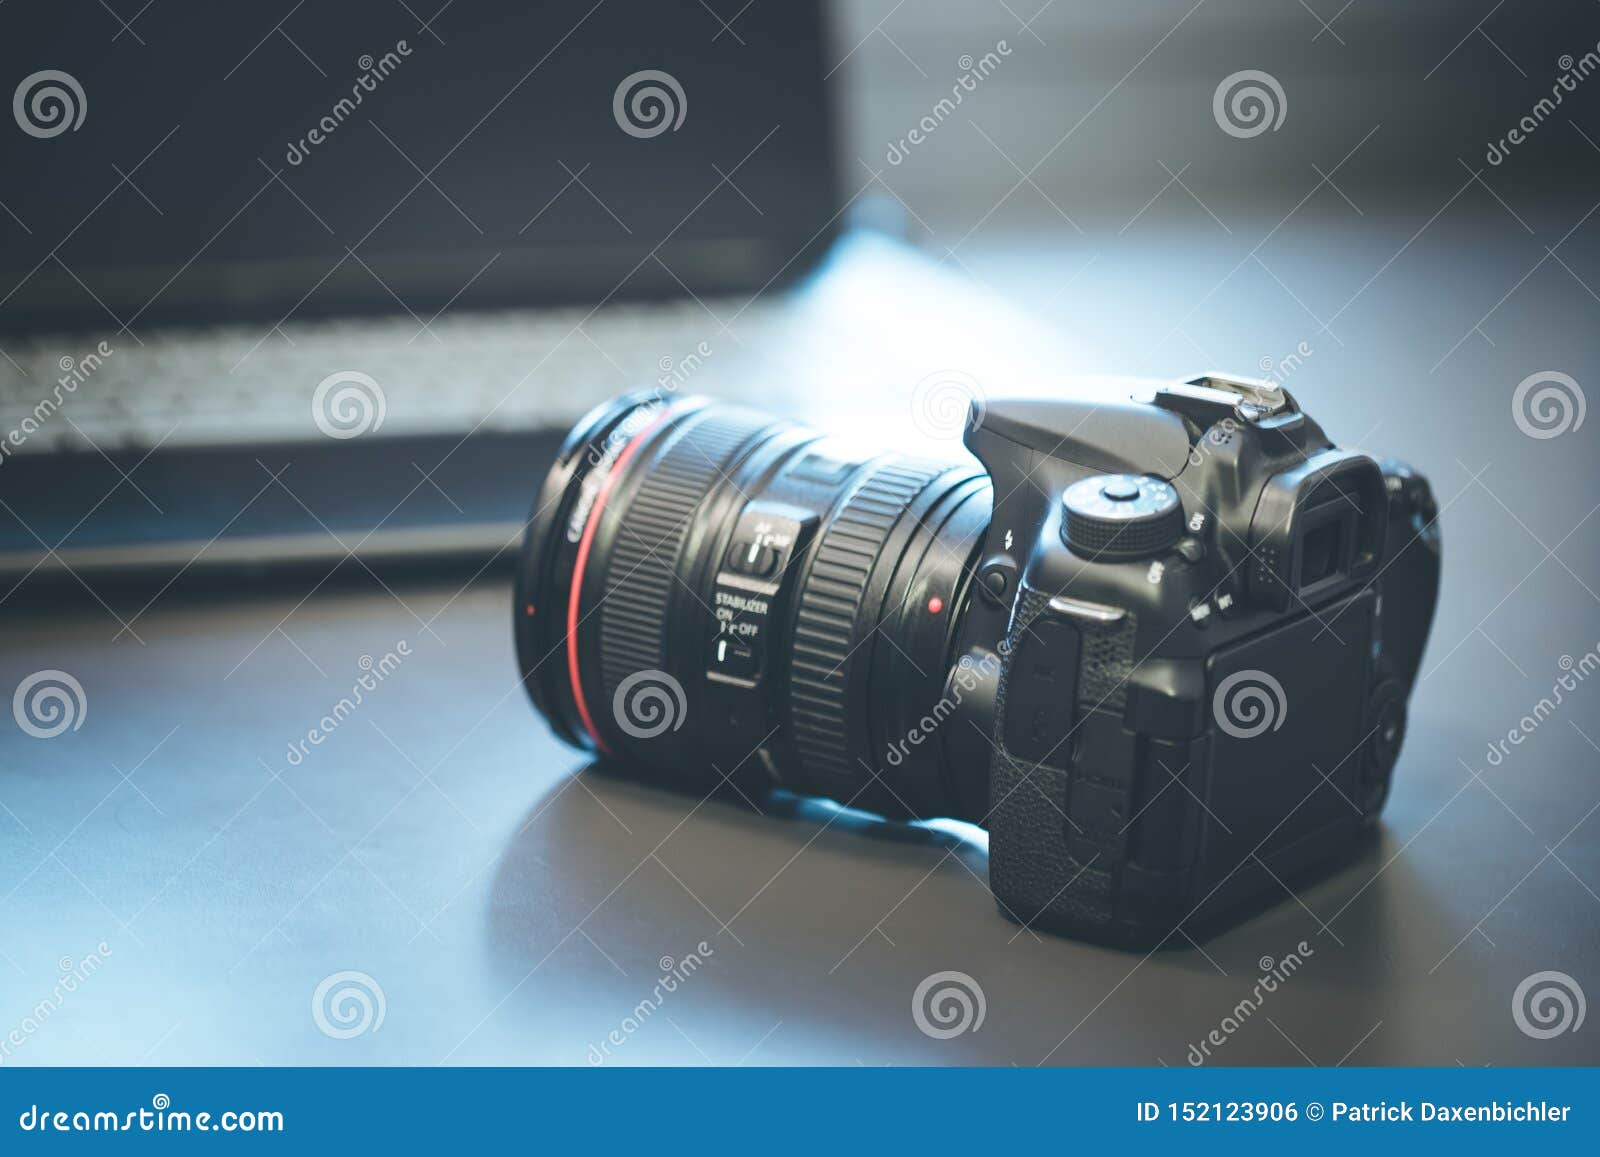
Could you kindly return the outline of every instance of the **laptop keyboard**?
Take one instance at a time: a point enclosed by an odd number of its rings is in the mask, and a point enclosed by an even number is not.
[[[739,313],[742,300],[608,306],[598,311],[573,307],[440,317],[426,326],[408,316],[292,323],[263,334],[259,325],[140,333],[143,344],[128,336],[42,339],[15,346],[0,340],[0,448],[7,456],[66,450],[146,450],[153,447],[306,442],[332,436],[388,436],[565,427],[603,400],[671,376],[694,377],[699,343],[718,348],[721,323]],[[740,334],[756,329],[774,306],[757,301],[738,318]]]

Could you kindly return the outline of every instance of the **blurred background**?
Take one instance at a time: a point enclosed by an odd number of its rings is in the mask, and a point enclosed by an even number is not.
[[[840,69],[849,153],[843,180],[885,200],[933,255],[1071,334],[1075,369],[1176,376],[1201,363],[1233,366],[1245,373],[1311,344],[1300,388],[1337,394],[1358,378],[1385,377],[1395,414],[1452,423],[1462,385],[1494,376],[1520,382],[1534,350],[1553,365],[1592,358],[1594,232],[1588,216],[1600,161],[1591,118],[1600,101],[1580,83],[1525,142],[1505,150],[1504,139],[1593,45],[1594,15],[1585,5],[1326,4],[1141,4],[1091,11],[1057,2],[1029,12],[998,4],[918,4],[843,5],[839,39],[854,51]],[[1213,100],[1222,79],[1244,70],[1265,71],[1279,82],[1278,123],[1244,137],[1219,130]],[[891,152],[955,85],[963,58],[980,57],[1004,40],[1012,52],[922,144]],[[1495,342],[1515,334],[1515,350],[1501,362]],[[1470,438],[1471,422],[1450,430]]]
[[[106,241],[174,227],[188,161],[133,171],[168,121],[99,156],[84,137],[113,110],[88,63],[162,44],[192,18],[177,5],[73,4],[71,26],[16,0],[0,9],[0,81],[61,67],[83,79],[90,112],[71,162],[0,124],[0,350],[0,398],[31,411],[38,368],[115,340],[102,385],[147,382],[158,364],[187,374],[151,419],[104,407],[0,462],[0,690],[64,671],[80,686],[78,725],[49,739],[0,727],[0,1033],[33,1020],[6,1063],[583,1063],[673,960],[706,941],[708,964],[661,1019],[628,1034],[617,1063],[1181,1063],[1266,967],[1303,940],[1316,954],[1270,1010],[1231,1035],[1217,1063],[1594,1064],[1594,1033],[1530,1034],[1512,1011],[1520,983],[1546,971],[1600,994],[1600,747],[1589,684],[1579,681],[1552,715],[1538,708],[1564,674],[1600,663],[1600,457],[1587,411],[1600,371],[1600,5],[1246,0],[1090,5],[1058,0],[860,0],[784,18],[729,0],[682,4],[618,53],[641,9],[561,4],[548,37],[505,54],[509,79],[548,50],[569,82],[490,108],[482,150],[446,151],[509,80],[456,43],[506,41],[473,6],[364,5],[341,36],[290,3],[210,17],[207,86],[237,58],[273,132],[241,145],[228,196],[194,193],[189,245],[256,241],[249,192],[271,186],[259,210],[320,232],[269,171],[299,186],[345,276],[366,277],[340,256],[413,181],[423,190],[396,222],[453,273],[447,290],[372,256],[411,314],[392,330],[280,326],[281,306],[224,306],[198,379],[154,323],[130,346],[116,278],[94,276],[96,245],[60,235],[114,185]],[[1444,512],[1444,588],[1380,847],[1358,864],[1211,942],[1142,958],[1021,932],[994,913],[976,833],[902,832],[795,804],[780,821],[599,777],[553,741],[523,700],[511,657],[505,571],[550,435],[593,401],[658,378],[707,342],[688,388],[755,402],[879,444],[960,451],[916,406],[919,382],[955,380],[975,395],[1103,389],[1110,377],[1185,378],[1209,369],[1280,380],[1337,440],[1426,471]],[[343,124],[316,150],[372,150],[366,178],[283,161],[280,143],[349,90],[350,59],[404,37],[418,45],[367,110],[405,149]],[[668,181],[612,123],[611,93],[624,73],[672,72],[688,95],[682,134],[701,184]],[[386,437],[322,438],[310,424],[312,388],[341,371],[364,371],[388,387]],[[939,968],[977,977],[989,997],[984,1031],[934,1040],[906,1012],[917,983]],[[284,749],[401,639],[415,653],[304,768]],[[558,195],[542,245],[586,244],[537,294],[488,255]],[[326,982],[352,970],[379,987],[383,1031],[331,1034],[307,1011]],[[192,158],[212,147],[190,117],[233,118],[168,71],[148,73]],[[645,270],[592,321],[594,301],[699,199],[689,249]],[[278,366],[314,356],[270,413],[232,384],[238,365]],[[550,130],[610,165],[524,165],[515,142]],[[527,442],[455,444],[519,375],[531,385],[490,426]],[[32,1010],[102,942],[113,952],[43,1023]],[[428,119],[432,91],[487,76],[463,117]],[[412,537],[373,550],[397,493]],[[746,155],[769,121],[812,130]],[[224,427],[250,454],[206,457]],[[1492,746],[1520,727],[1526,740],[1495,759]]]

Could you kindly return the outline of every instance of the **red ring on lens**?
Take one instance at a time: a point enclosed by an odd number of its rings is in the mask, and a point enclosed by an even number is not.
[[[639,448],[646,437],[668,418],[668,409],[664,410],[631,438],[618,455],[598,493],[588,516],[576,553],[567,611],[567,663],[570,684],[581,722],[600,752],[608,756],[612,754],[595,727],[582,689],[579,665],[578,636],[580,592],[593,539],[608,498],[628,461]]]

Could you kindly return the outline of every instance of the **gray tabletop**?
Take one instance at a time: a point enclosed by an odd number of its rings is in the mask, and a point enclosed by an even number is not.
[[[1336,437],[1428,471],[1443,508],[1446,562],[1442,597],[1380,841],[1356,863],[1214,939],[1145,956],[1036,935],[1002,919],[986,890],[986,851],[974,830],[891,826],[814,801],[702,801],[588,770],[532,713],[513,670],[507,585],[495,578],[287,594],[256,590],[112,606],[138,637],[86,594],[60,609],[0,607],[0,683],[7,695],[34,671],[72,672],[85,690],[81,726],[46,741],[0,726],[0,1042],[4,1063],[250,1064],[707,1063],[1187,1063],[1204,1041],[1212,1063],[1556,1064],[1600,1061],[1596,1027],[1543,1034],[1534,989],[1600,994],[1600,679],[1589,678],[1600,636],[1595,420],[1546,439],[1527,436],[1513,417],[1513,392],[1530,374],[1559,370],[1591,391],[1600,379],[1595,221],[1585,204],[1544,206],[1523,231],[1484,195],[1359,218],[1334,204],[1296,218],[1247,259],[1274,221],[1229,221],[1233,232],[1150,216],[1047,248],[1037,232],[995,233],[963,253],[964,274],[1058,326],[1086,370],[1174,374],[1214,365],[1246,370],[1310,344],[1289,385]],[[914,1001],[954,984],[984,1013],[948,1037]],[[322,722],[365,676],[370,688],[349,718]],[[1565,674],[1575,683],[1552,713],[1537,708]],[[1491,758],[1490,746],[1516,728],[1523,738]],[[327,740],[290,754],[318,726]]]

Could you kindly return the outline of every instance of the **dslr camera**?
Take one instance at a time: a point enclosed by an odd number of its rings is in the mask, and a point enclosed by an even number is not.
[[[1110,401],[1040,400],[972,402],[963,463],[857,453],[805,426],[698,398],[630,395],[592,412],[568,436],[538,496],[517,570],[514,617],[519,664],[532,701],[564,739],[660,780],[694,790],[783,788],[897,819],[953,817],[988,829],[990,886],[1002,914],[1027,926],[1128,947],[1158,945],[1181,930],[1197,936],[1287,895],[1290,882],[1352,853],[1386,801],[1437,596],[1441,552],[1434,498],[1421,474],[1336,445],[1279,384],[1211,375]]]

